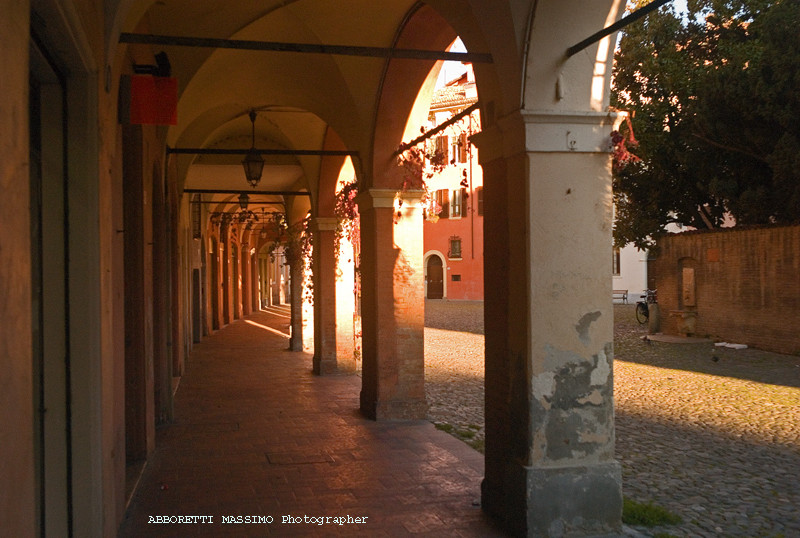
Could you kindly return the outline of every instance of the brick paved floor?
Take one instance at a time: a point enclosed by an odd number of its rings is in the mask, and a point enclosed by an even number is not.
[[[482,455],[424,421],[409,423],[378,423],[364,419],[357,411],[361,378],[354,376],[316,377],[311,372],[311,355],[287,351],[287,318],[261,312],[233,323],[195,347],[175,397],[175,423],[158,430],[156,449],[145,468],[120,530],[120,537],[175,536],[502,536],[488,524],[478,505],[483,467]],[[212,516],[211,524],[149,524],[151,516]],[[222,524],[224,516],[258,516],[275,518],[271,524]],[[331,517],[323,523],[282,523],[284,516]],[[337,525],[333,517],[367,518],[365,522]]]

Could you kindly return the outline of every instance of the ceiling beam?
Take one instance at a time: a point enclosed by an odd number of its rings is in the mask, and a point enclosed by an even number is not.
[[[211,38],[160,35],[135,33],[121,33],[120,38],[120,43],[212,48],[261,51],[288,52],[386,58],[457,61],[476,63],[493,63],[492,55],[486,53],[454,52],[414,49],[398,49],[383,47],[372,47],[341,45],[309,44]]]
[[[655,0],[650,3],[632,12],[618,21],[592,35],[567,49],[566,56],[568,58],[583,50],[607,36],[632,23],[673,0]]]
[[[476,102],[452,117],[448,120],[429,130],[413,140],[409,142],[401,144],[394,153],[394,155],[398,155],[431,137],[441,132],[448,127],[456,123],[473,112],[474,111],[479,109],[480,103]]]
[[[255,149],[259,154],[264,155],[312,156],[349,156],[353,157],[358,156],[358,151],[340,150],[306,150],[284,149]],[[224,149],[202,148],[175,148],[167,147],[167,154],[182,154],[205,155],[247,155],[252,149]]]
[[[225,190],[201,189],[185,188],[182,192],[190,194],[236,194],[234,195],[245,194],[251,195],[253,194],[262,195],[285,196],[310,196],[310,193],[306,191],[275,191],[253,190]]]
[[[239,204],[238,200],[232,199],[234,200],[191,200],[190,203],[193,204],[221,205],[222,204],[238,205]],[[250,199],[248,202],[249,205],[268,205],[283,206],[284,202],[282,201],[262,201]]]

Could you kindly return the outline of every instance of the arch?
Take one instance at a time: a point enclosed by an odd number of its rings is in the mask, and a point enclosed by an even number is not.
[[[415,61],[389,60],[381,81],[380,92],[373,120],[372,159],[366,181],[365,188],[378,188],[399,189],[403,182],[402,173],[395,164],[395,151],[402,142],[416,135],[426,120],[435,78],[430,76],[436,61]],[[456,33],[443,18],[431,7],[423,4],[416,4],[408,13],[393,45],[398,48],[445,49],[456,39]],[[418,99],[421,92],[427,92],[427,99]]]
[[[312,205],[314,217],[333,217],[336,203],[336,195],[341,172],[349,158],[344,156],[330,156],[322,158],[320,167],[319,182]],[[346,150],[344,144],[339,136],[331,127],[327,128],[323,149],[328,150]]]

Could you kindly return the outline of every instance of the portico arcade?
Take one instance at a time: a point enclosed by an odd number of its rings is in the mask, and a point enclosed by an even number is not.
[[[98,3],[64,0],[1,0],[0,45],[4,62],[0,127],[3,196],[0,200],[0,306],[7,316],[0,329],[0,355],[5,363],[0,393],[0,528],[10,535],[113,536],[126,510],[126,465],[147,460],[155,442],[155,425],[171,421],[172,382],[180,375],[195,341],[280,295],[265,288],[267,265],[278,287],[280,263],[271,263],[265,251],[275,238],[247,221],[223,216],[238,210],[238,191],[251,190],[249,210],[261,215],[281,213],[291,226],[310,214],[314,243],[314,371],[320,374],[353,370],[352,323],[343,304],[354,299],[336,285],[333,241],[335,187],[346,162],[358,181],[361,224],[362,413],[373,420],[424,419],[422,221],[413,190],[406,190],[400,216],[394,206],[402,182],[394,151],[425,123],[433,69],[458,34],[474,62],[483,130],[477,138],[484,178],[485,251],[486,297],[486,450],[482,508],[516,535],[542,536],[614,534],[620,530],[621,494],[619,465],[613,459],[612,315],[609,285],[611,217],[608,93],[611,51],[609,37],[567,59],[566,49],[620,17],[624,2],[443,0],[230,2],[219,0],[109,0]],[[130,125],[120,110],[125,78],[166,50],[179,87],[176,125]],[[293,350],[302,346],[301,271],[290,251]],[[267,160],[260,184],[253,190],[244,180],[239,162],[252,141]],[[233,42],[304,44],[296,47],[232,48]],[[173,38],[189,36],[220,41],[185,43]]]

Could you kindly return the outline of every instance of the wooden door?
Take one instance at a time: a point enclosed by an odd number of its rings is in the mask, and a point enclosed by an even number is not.
[[[426,276],[427,290],[427,299],[442,299],[444,290],[443,279],[443,267],[441,258],[434,255],[429,258],[427,264]]]

